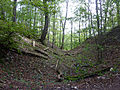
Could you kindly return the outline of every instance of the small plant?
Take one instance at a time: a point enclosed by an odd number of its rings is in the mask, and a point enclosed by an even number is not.
[[[66,83],[70,82],[67,80],[62,81],[65,83]]]
[[[103,76],[103,73],[99,72],[98,74],[99,76]]]
[[[115,67],[110,69],[110,71],[116,73],[120,72],[118,68],[117,70],[117,66]]]
[[[9,85],[9,89],[10,87],[12,90],[13,86],[14,85]]]
[[[32,90],[35,90],[35,88],[32,88]]]

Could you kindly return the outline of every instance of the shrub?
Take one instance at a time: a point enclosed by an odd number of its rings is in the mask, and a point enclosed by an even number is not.
[[[20,26],[12,22],[7,22],[0,20],[0,45],[4,46],[0,48],[4,48],[3,47],[7,49],[9,48],[10,49],[19,47],[18,46],[18,42],[14,40],[16,39],[14,38],[20,38],[18,34],[18,33],[21,34],[22,32],[22,30]]]

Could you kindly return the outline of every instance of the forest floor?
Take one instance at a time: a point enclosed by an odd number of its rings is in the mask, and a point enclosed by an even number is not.
[[[15,51],[17,50],[1,50],[0,54],[5,53],[6,53],[5,57],[0,60],[0,90],[52,90],[120,90],[120,27],[117,27],[112,30],[106,34],[99,37],[96,36],[96,39],[93,37],[88,39],[78,47],[72,50],[68,51],[63,51],[58,48],[54,46],[54,48],[48,47],[45,46],[37,42],[36,48],[29,45],[26,46],[26,44],[21,47],[20,48],[21,52],[19,53]],[[102,47],[101,46],[102,54],[102,58],[98,64],[97,55],[96,40],[100,42],[101,42]],[[63,77],[61,77],[61,82],[58,82],[59,74],[60,73],[62,73]],[[59,73],[56,71],[59,70]],[[50,46],[52,45],[47,45]]]

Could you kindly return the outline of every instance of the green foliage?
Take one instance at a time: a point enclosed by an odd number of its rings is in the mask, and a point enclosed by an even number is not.
[[[36,39],[37,35],[36,34],[38,33],[33,30],[29,30],[25,25],[21,24],[17,24],[12,22],[8,22],[6,21],[0,20],[0,45],[4,46],[6,48],[12,49],[13,48],[17,49],[20,43],[19,40],[20,42],[21,38],[20,36],[23,36],[24,34],[24,36]]]
[[[24,36],[29,37],[27,38],[38,40],[40,36],[41,33],[40,32],[38,33],[37,29],[26,29],[25,34],[24,32]]]
[[[13,23],[11,22],[5,22],[1,20],[0,21],[0,44],[5,46],[6,48],[10,48],[17,47],[17,44],[14,43],[16,43],[14,39],[14,38],[16,35],[15,34],[17,33],[15,33],[18,28],[17,26],[13,27]]]
[[[12,90],[13,86],[14,85],[9,85],[9,89],[10,87]]]

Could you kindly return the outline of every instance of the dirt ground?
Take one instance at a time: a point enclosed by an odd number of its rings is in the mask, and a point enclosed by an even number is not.
[[[104,47],[103,53],[102,53],[104,60],[105,61],[95,67],[95,64],[97,56],[97,52],[94,43],[95,45],[95,39],[89,39],[84,43],[80,46],[72,50],[68,51],[63,51],[58,48],[59,47],[54,47],[53,49],[49,47],[48,50],[42,49],[42,54],[41,56],[41,51],[38,52],[34,51],[33,52],[28,54],[22,53],[17,53],[13,51],[7,51],[7,52],[4,58],[2,60],[5,62],[0,62],[0,90],[120,90],[120,46],[119,37],[120,33],[116,33],[120,31],[118,27],[114,29],[114,32],[112,31],[101,37],[97,37],[100,38],[97,40],[105,40],[101,43]],[[87,72],[88,75],[92,72],[100,70],[110,67],[110,71],[109,69],[106,73],[93,74],[92,77],[87,76],[89,77],[86,78],[80,77],[82,73],[83,75]],[[62,72],[64,76],[62,82],[57,82],[58,80],[58,74],[56,71],[56,66],[58,66]],[[67,76],[78,76],[79,80],[73,80],[74,78],[67,80],[64,77]],[[6,50],[1,50],[0,54],[2,54],[2,52],[6,52]],[[58,60],[60,62],[57,64]],[[36,53],[35,55],[33,54]]]

